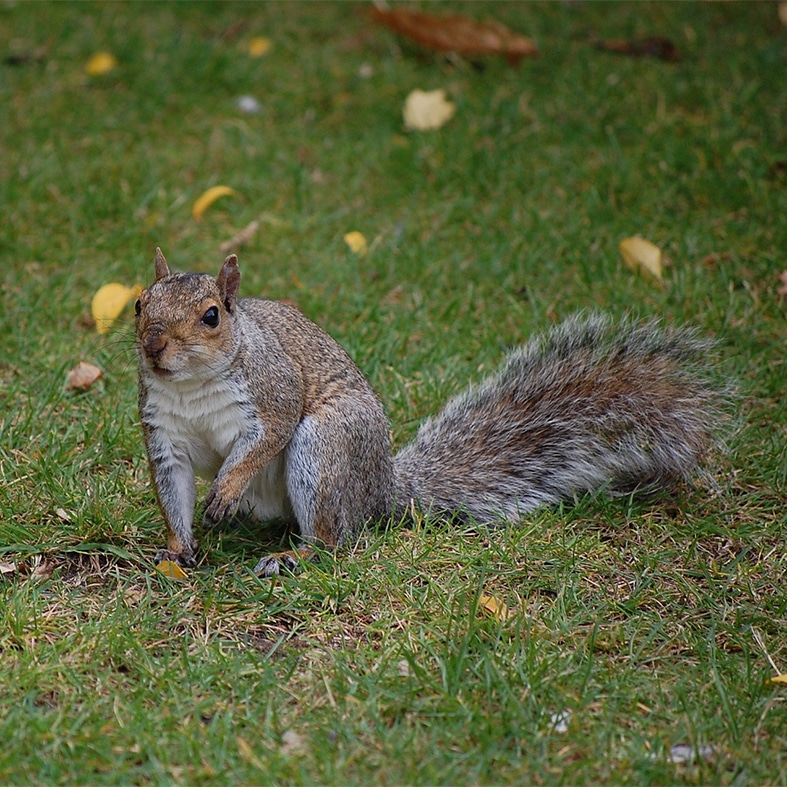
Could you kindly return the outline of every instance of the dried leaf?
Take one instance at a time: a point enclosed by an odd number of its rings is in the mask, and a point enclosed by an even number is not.
[[[779,278],[782,283],[780,287],[778,287],[776,291],[778,295],[787,295],[787,269],[780,274]]]
[[[42,557],[31,573],[31,578],[42,580],[50,578],[52,574],[57,566],[56,562],[45,557]]]
[[[234,195],[236,194],[235,190],[225,185],[217,185],[205,191],[195,202],[192,209],[192,215],[195,220],[200,220],[207,209],[218,199],[223,196]]]
[[[630,237],[620,242],[619,249],[626,265],[633,270],[643,271],[658,280],[662,280],[662,253],[660,248],[651,242],[640,237]]]
[[[4,575],[16,573],[17,567],[15,563],[9,562],[0,562],[0,575]]]
[[[367,242],[363,234],[358,231],[352,231],[344,235],[344,241],[352,252],[362,257],[365,256],[368,250]]]
[[[71,369],[67,374],[65,386],[66,390],[87,390],[98,380],[103,376],[102,370],[98,367],[92,364],[85,362],[79,362],[76,366]],[[60,517],[66,521],[70,521],[67,514],[63,513],[66,515]],[[57,510],[58,515],[62,509]]]
[[[175,562],[168,560],[163,560],[157,564],[156,569],[165,576],[176,579],[184,579],[188,576],[184,569]]]
[[[451,52],[466,56],[490,54],[501,54],[514,66],[524,57],[538,55],[538,49],[531,39],[514,33],[498,21],[478,21],[457,15],[449,16],[435,15],[399,8],[389,10],[375,7],[373,14],[375,21],[429,49]]]
[[[778,4],[778,17],[783,26],[787,27],[787,1],[783,0]]]
[[[137,298],[142,291],[140,286],[127,287],[121,284],[114,282],[102,286],[95,294],[92,300],[91,311],[98,333],[103,334],[107,333],[116,319],[122,312],[129,301]]]
[[[117,67],[118,63],[115,57],[110,53],[102,51],[96,53],[90,57],[85,66],[85,72],[90,76],[101,76],[111,71]]]
[[[242,246],[252,239],[258,230],[260,225],[259,220],[254,220],[228,240],[224,242],[220,245],[220,252],[226,254]]]
[[[657,36],[653,36],[634,41],[622,39],[613,39],[598,41],[595,46],[600,50],[634,57],[651,56],[669,62],[676,62],[681,60],[680,54],[672,41],[668,38]]]
[[[404,105],[403,114],[405,126],[411,130],[431,130],[438,129],[454,116],[456,108],[454,104],[446,100],[445,90],[441,89],[430,91],[415,89],[408,95]]]
[[[787,684],[787,674],[781,674],[770,678],[770,682],[775,683],[782,683]]]
[[[262,36],[256,36],[249,41],[248,48],[248,53],[251,57],[256,58],[262,57],[264,55],[271,49],[271,40]]]
[[[500,622],[504,622],[513,617],[514,613],[503,601],[493,596],[482,594],[479,600],[479,608],[486,613]]]

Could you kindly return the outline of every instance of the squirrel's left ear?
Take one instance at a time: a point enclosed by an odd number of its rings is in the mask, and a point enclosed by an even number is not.
[[[165,258],[160,248],[156,247],[155,269],[156,281],[165,278],[170,275],[170,272]]]
[[[232,254],[226,258],[217,276],[217,284],[223,302],[228,312],[233,313],[237,299],[241,277],[236,254]]]

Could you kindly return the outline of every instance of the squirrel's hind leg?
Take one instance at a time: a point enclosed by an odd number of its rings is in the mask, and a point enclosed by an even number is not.
[[[382,518],[391,513],[393,496],[393,475],[387,429],[382,412],[348,400],[302,419],[285,451],[285,469],[287,492],[304,544],[296,550],[274,554],[261,559],[255,568],[255,573],[262,576],[276,576],[283,569],[291,571],[297,568],[299,561],[313,557],[312,543],[331,550],[354,540],[361,528],[369,521]]]

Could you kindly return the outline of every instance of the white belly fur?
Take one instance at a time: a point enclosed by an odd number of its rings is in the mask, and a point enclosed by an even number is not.
[[[150,386],[156,393],[148,399],[156,402],[155,410],[148,418],[151,425],[167,435],[175,448],[187,456],[195,474],[212,482],[233,446],[245,429],[244,423],[250,416],[248,409],[222,384],[181,385],[159,384],[155,379]],[[275,457],[253,478],[241,500],[240,513],[249,512],[261,520],[292,516],[292,508],[286,491],[284,450]]]

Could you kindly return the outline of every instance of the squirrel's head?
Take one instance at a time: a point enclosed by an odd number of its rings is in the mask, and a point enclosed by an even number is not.
[[[141,368],[162,379],[182,380],[209,379],[230,365],[236,348],[232,327],[237,308],[237,298],[240,282],[240,273],[236,255],[230,255],[224,262],[216,278],[206,274],[192,273],[171,274],[161,250],[157,248],[155,264],[155,282],[142,292],[136,303],[136,345]]]

